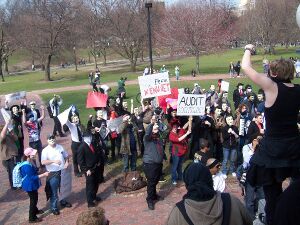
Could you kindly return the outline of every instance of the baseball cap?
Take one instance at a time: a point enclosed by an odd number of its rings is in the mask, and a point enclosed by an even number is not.
[[[24,155],[28,157],[29,156],[35,155],[37,152],[38,151],[34,149],[29,147],[30,148],[26,148],[24,151]]]

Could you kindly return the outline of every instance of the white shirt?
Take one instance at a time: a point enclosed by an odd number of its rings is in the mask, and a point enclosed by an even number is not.
[[[49,145],[42,150],[41,161],[46,160],[60,160],[61,162],[61,164],[59,165],[55,163],[50,163],[52,164],[45,165],[48,172],[56,172],[61,170],[64,169],[65,159],[66,158],[68,157],[68,154],[61,145],[57,144],[54,146],[56,147],[52,147]]]
[[[80,142],[79,140],[77,128],[77,125],[73,123],[71,123],[68,119],[66,123],[66,124],[68,127],[70,131],[71,135],[72,142],[73,141],[78,143]],[[79,130],[82,132],[79,125],[78,126],[79,126]]]
[[[245,145],[244,145],[242,150],[243,156],[243,166],[244,168],[248,168],[249,166],[249,162],[254,153],[253,146],[252,148],[252,143],[249,144]]]
[[[226,175],[221,172],[217,173],[217,174],[212,176],[213,180],[214,188],[215,191],[224,192],[226,185],[225,181],[227,177]]]
[[[110,87],[107,85],[100,85],[100,88],[103,89],[104,93],[104,94],[108,94],[108,91]]]
[[[295,68],[297,73],[299,73],[300,71],[300,61],[297,61],[295,64]]]

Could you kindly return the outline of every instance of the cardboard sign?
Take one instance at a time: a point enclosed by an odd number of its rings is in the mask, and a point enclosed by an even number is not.
[[[228,92],[229,90],[229,82],[223,81],[221,83],[221,91],[223,91]]]
[[[21,99],[25,99],[26,95],[26,91],[23,91],[19,92],[13,93],[6,95],[5,96],[5,102],[6,100],[9,104],[10,103],[14,101],[20,100]]]
[[[178,89],[176,88],[171,88],[171,94],[163,96],[159,96],[158,99],[159,105],[164,111],[165,112],[166,112],[167,104],[167,103],[166,99],[168,98],[172,99],[176,99],[177,101],[178,97]]]
[[[108,95],[100,93],[101,92],[88,92],[86,104],[86,108],[91,108],[102,107],[106,107],[108,96]]]
[[[153,97],[167,95],[171,93],[170,83],[169,78],[168,72],[164,72],[166,73],[161,73],[150,75],[144,76],[140,76],[138,77],[141,95],[143,99]]]
[[[166,99],[166,103],[171,107],[174,109],[177,109],[177,102],[178,100],[177,99],[167,98]]]
[[[186,94],[182,94],[178,96],[177,109],[177,115],[181,116],[200,115],[204,115],[205,113],[205,107],[206,99],[206,95],[200,95]]]
[[[107,128],[111,131],[117,131],[118,133],[118,128],[121,124],[123,122],[123,118],[122,116],[115,119],[111,120],[109,120],[107,122]]]
[[[72,166],[73,165],[69,164],[68,168],[61,171],[61,183],[60,188],[59,199],[62,200],[66,198],[71,195],[72,189]]]

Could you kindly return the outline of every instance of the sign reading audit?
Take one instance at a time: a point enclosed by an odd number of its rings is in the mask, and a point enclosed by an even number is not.
[[[199,95],[185,94],[181,94],[178,96],[177,115],[181,116],[198,115],[204,115],[205,113],[205,109],[206,95]]]

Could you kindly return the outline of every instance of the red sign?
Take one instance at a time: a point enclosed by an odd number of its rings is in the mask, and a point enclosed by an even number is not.
[[[108,96],[108,95],[100,93],[101,92],[88,92],[86,104],[86,108],[104,107],[106,107]]]

